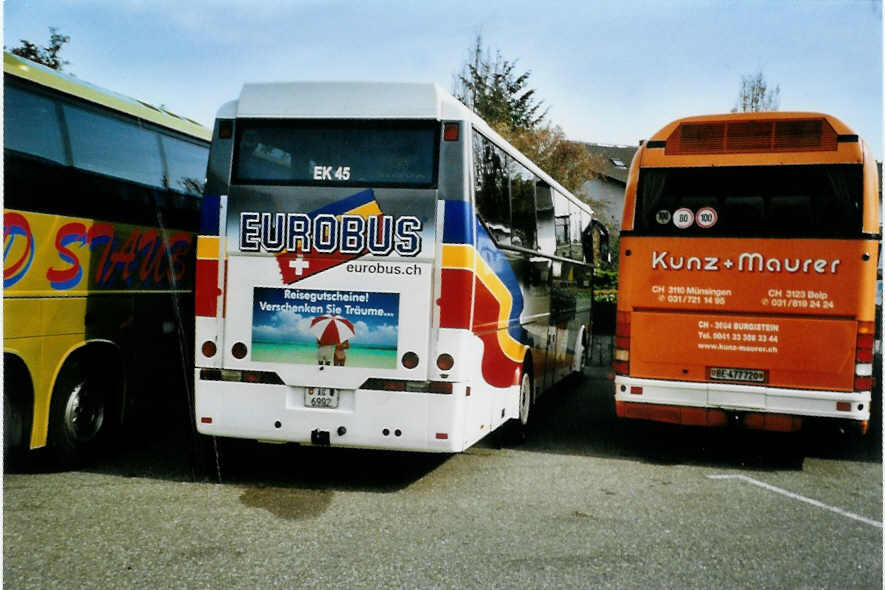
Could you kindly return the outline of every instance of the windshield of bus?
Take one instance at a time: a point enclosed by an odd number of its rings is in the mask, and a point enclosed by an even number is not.
[[[641,170],[637,194],[635,234],[660,236],[804,238],[859,238],[862,232],[862,167],[858,165],[784,165],[778,166],[687,168],[650,168]]]
[[[237,123],[236,146],[232,183],[243,184],[322,186],[327,185],[424,188],[434,188],[437,181],[437,170],[439,123],[435,121],[369,120],[261,120],[239,119]]]

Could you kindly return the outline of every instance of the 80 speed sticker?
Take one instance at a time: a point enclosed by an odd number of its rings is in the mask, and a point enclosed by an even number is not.
[[[680,229],[685,229],[689,227],[694,223],[695,217],[693,212],[687,208],[680,208],[675,211],[672,218],[675,226]]]

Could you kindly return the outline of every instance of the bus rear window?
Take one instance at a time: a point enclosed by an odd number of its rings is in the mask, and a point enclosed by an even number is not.
[[[334,185],[429,188],[436,186],[439,133],[439,122],[433,121],[363,120],[253,120],[241,119],[237,121],[236,149],[232,181],[236,184],[305,185],[313,186]]]
[[[640,173],[637,197],[635,233],[639,235],[718,237],[821,238],[857,238],[862,233],[862,167],[858,165],[785,165],[779,166],[700,168],[647,168]]]

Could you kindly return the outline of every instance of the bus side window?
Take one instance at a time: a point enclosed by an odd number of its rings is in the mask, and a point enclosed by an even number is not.
[[[161,139],[167,163],[168,189],[181,193],[198,196],[202,195],[206,173],[207,149],[203,146],[163,135]]]
[[[554,225],[554,207],[551,187],[541,180],[537,180],[535,185],[536,195],[536,203],[539,250],[545,254],[551,255],[555,253],[556,247],[556,239]]]
[[[158,138],[156,133],[127,122],[78,107],[67,105],[63,107],[69,131],[74,166],[78,168],[130,180],[154,187],[164,188],[164,173]]]
[[[584,260],[582,240],[582,235],[585,224],[589,224],[589,215],[586,215],[586,220],[582,218],[582,210],[574,202],[569,202],[569,217],[570,221],[569,240],[569,250],[568,257],[574,260],[582,261]]]
[[[510,176],[512,222],[513,233],[512,238],[512,245],[534,250],[537,246],[537,236],[535,190],[535,177],[530,171],[517,161],[508,157],[508,167]]]
[[[508,176],[505,169],[506,155],[487,139],[474,132],[473,141],[473,149],[475,197],[478,214],[487,227],[497,244],[510,245],[511,225]]]
[[[55,103],[50,99],[24,91],[7,84],[4,93],[4,112],[16,114],[5,119],[4,134],[4,147],[20,152],[41,157],[63,164],[67,164],[59,119]]]
[[[569,206],[568,201],[564,196],[553,190],[554,216],[556,243],[556,255],[566,257],[568,256],[570,241],[569,233],[570,229]]]

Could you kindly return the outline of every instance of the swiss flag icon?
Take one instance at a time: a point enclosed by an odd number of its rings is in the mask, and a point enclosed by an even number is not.
[[[315,274],[354,259],[363,254],[319,253],[313,252],[305,253],[298,249],[297,251],[285,252],[276,256],[284,284],[291,284]]]

